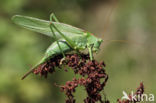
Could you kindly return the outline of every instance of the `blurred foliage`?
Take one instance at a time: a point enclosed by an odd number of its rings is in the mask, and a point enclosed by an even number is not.
[[[11,18],[13,15],[18,14],[36,17],[48,20],[51,12],[54,12],[60,21],[80,27],[85,29],[96,34],[100,37],[106,40],[101,47],[101,51],[96,55],[96,59],[105,61],[107,66],[106,69],[109,74],[109,81],[104,91],[112,102],[115,102],[117,98],[121,98],[123,90],[129,91],[136,88],[138,86],[139,82],[144,81],[146,93],[154,93],[156,97],[156,83],[155,85],[156,77],[155,75],[156,71],[155,69],[156,65],[156,47],[155,49],[156,41],[155,42],[156,34],[156,12],[155,14],[156,6],[155,7],[156,1],[152,0],[83,0],[0,0],[0,71],[0,103],[63,103],[65,97],[60,91],[60,89],[53,85],[55,83],[62,84],[69,80],[74,76],[72,72],[68,73],[59,70],[47,79],[41,78],[38,76],[34,76],[32,75],[23,81],[20,80],[21,76],[34,64],[42,57],[45,50],[51,43],[51,39],[47,37],[27,30],[19,27],[11,22]],[[80,87],[77,91],[76,96],[78,103],[82,103],[82,101],[85,95],[83,88]],[[127,40],[129,43],[111,42],[107,42],[107,40],[111,40],[113,39],[118,39]],[[109,15],[113,7],[114,9],[110,16]]]

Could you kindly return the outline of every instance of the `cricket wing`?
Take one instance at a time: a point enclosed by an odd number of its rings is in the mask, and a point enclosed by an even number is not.
[[[48,36],[53,37],[50,27],[50,21],[43,20],[36,18],[26,16],[16,15],[12,17],[12,19],[16,24],[21,26],[25,28],[39,33],[44,34]],[[84,30],[80,29],[70,25],[62,23],[57,22],[53,22],[57,29],[59,30],[65,35],[69,37],[72,37],[76,35],[83,35]],[[57,38],[62,38],[55,29],[54,28],[55,35],[56,33]]]

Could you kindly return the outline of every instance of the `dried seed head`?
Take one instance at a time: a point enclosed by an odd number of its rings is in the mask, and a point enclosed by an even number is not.
[[[60,85],[61,91],[62,91],[66,94],[68,98],[66,101],[66,103],[75,103],[76,101],[74,98],[73,94],[75,91],[76,87],[78,87],[78,85],[83,86],[84,86],[86,91],[88,95],[84,101],[84,103],[94,103],[98,101],[102,103],[104,103],[104,100],[103,102],[100,93],[100,91],[102,91],[108,79],[107,73],[106,75],[104,68],[105,66],[104,62],[98,63],[98,62],[94,60],[95,61],[90,61],[89,59],[89,55],[87,54],[79,54],[81,55],[74,54],[66,54],[66,58],[64,63],[63,64],[63,65],[67,65],[72,68],[75,74],[78,74],[82,76],[82,78],[77,79],[75,78],[74,77],[72,81],[67,81],[65,85],[61,86]],[[60,62],[62,58],[62,56],[56,56],[45,63],[41,65],[36,69],[34,70],[34,74],[39,74],[42,76],[43,76],[47,77],[48,73],[52,73],[55,71],[55,67],[60,67]],[[100,81],[104,79],[104,81],[102,82]],[[67,71],[66,68],[65,71]]]

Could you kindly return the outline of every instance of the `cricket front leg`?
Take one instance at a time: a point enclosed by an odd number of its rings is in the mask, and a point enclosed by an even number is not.
[[[92,51],[93,45],[88,44],[87,46],[89,53],[90,59],[91,61],[94,60],[93,53],[93,49]]]

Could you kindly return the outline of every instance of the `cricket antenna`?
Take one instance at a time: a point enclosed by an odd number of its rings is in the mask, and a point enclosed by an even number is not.
[[[104,40],[104,42],[113,42],[124,43],[128,44],[126,43],[130,44],[139,45],[144,45],[141,43],[137,42],[133,42],[126,40]]]
[[[104,31],[105,33],[107,29],[110,22],[110,18],[114,10],[117,5],[118,0],[112,0],[113,4],[110,11],[107,16],[106,19],[106,23],[104,25]]]

